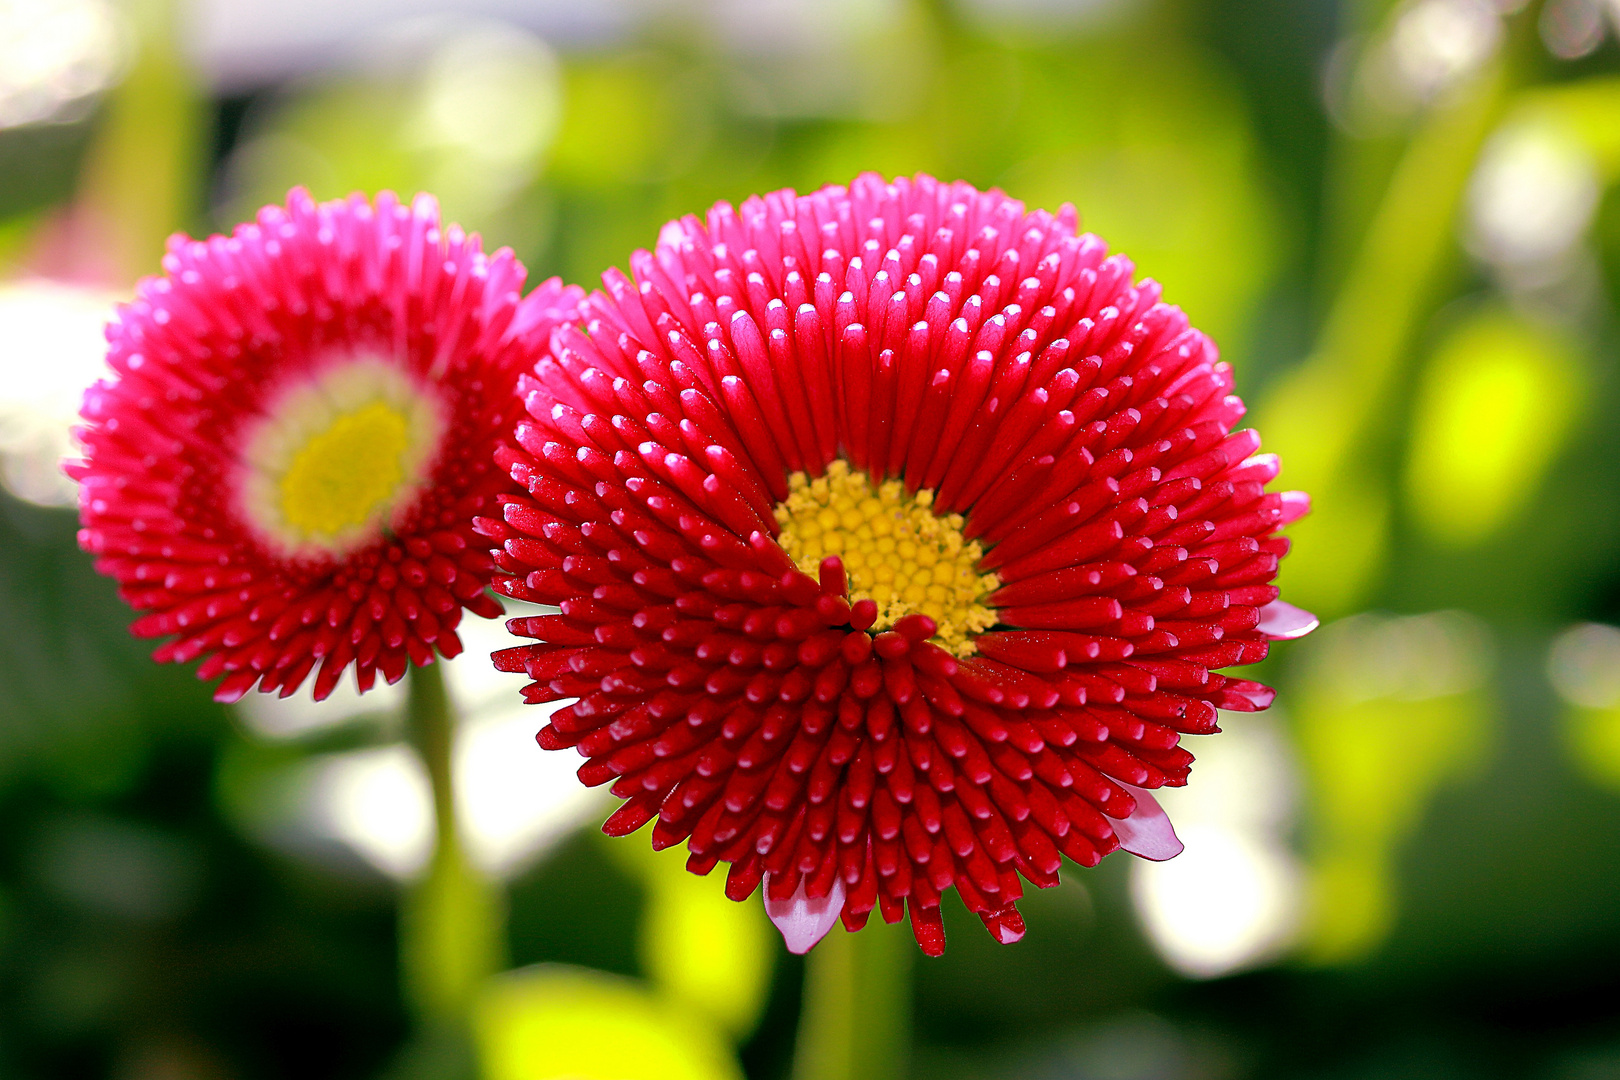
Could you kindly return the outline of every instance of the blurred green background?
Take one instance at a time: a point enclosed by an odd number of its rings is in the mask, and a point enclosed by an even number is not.
[[[637,840],[608,842],[594,831],[603,804],[531,741],[543,718],[479,660],[502,635],[489,625],[448,674],[465,719],[456,756],[462,825],[496,941],[461,943],[514,970],[476,991],[472,1060],[417,1013],[400,957],[401,904],[433,844],[425,778],[401,743],[400,696],[220,708],[186,670],[156,667],[124,630],[132,617],[75,547],[71,492],[55,472],[81,388],[98,374],[100,321],[159,258],[167,232],[227,229],[288,189],[436,191],[447,216],[518,252],[532,273],[591,285],[674,216],[784,185],[806,190],[869,170],[960,177],[1046,207],[1065,201],[1217,339],[1286,482],[1315,496],[1283,576],[1286,597],[1323,615],[1324,629],[1261,666],[1280,704],[1197,744],[1192,786],[1165,798],[1188,850],[1163,866],[1115,858],[1025,902],[1029,936],[1003,948],[951,900],[946,957],[910,963],[911,1076],[1126,1079],[1481,1077],[1587,1080],[1620,1075],[1620,636],[1620,151],[1620,0],[937,0],[620,0],[616,3],[0,0],[0,1035],[0,1077],[154,1080],[445,1076],[763,1078],[821,1075],[796,1035],[806,983],[754,902],[740,907]]]

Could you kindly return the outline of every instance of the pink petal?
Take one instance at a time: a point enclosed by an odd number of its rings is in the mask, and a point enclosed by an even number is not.
[[[1170,819],[1156,799],[1147,790],[1123,784],[1136,800],[1136,810],[1126,819],[1109,818],[1123,850],[1151,861],[1166,861],[1181,853],[1184,846],[1176,835]]]
[[[789,951],[798,954],[805,954],[828,933],[837,921],[844,903],[845,892],[842,880],[835,876],[828,894],[819,900],[806,897],[806,879],[802,878],[794,894],[786,900],[771,900],[769,893],[770,874],[766,874],[763,890],[766,913],[782,935]]]
[[[1220,703],[1221,708],[1237,711],[1261,711],[1269,707],[1275,699],[1276,693],[1274,689],[1257,683],[1246,683],[1241,680],[1235,680],[1223,688],[1224,698]]]
[[[1281,472],[1281,462],[1277,453],[1255,453],[1242,461],[1238,468],[1243,474],[1243,480],[1267,483]]]
[[[1280,600],[1275,600],[1260,609],[1260,621],[1256,628],[1259,633],[1272,640],[1291,640],[1305,636],[1318,627],[1320,621],[1313,614]]]
[[[688,239],[683,222],[677,219],[668,222],[661,227],[658,242],[659,246],[679,247],[683,241]]]
[[[1002,944],[1014,944],[1025,935],[1026,927],[1020,913],[1014,907],[1010,906],[1002,910],[994,912],[981,913],[981,919],[993,937]]]
[[[1287,491],[1280,494],[1282,515],[1280,524],[1287,525],[1305,516],[1311,508],[1311,502],[1309,494],[1303,491]]]

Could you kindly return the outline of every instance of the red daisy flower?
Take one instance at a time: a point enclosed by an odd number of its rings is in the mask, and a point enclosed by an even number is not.
[[[144,279],[107,329],[112,377],[90,387],[84,400],[83,458],[64,467],[80,483],[81,545],[142,615],[131,628],[140,637],[174,636],[154,654],[159,661],[203,660],[200,678],[224,676],[215,697],[235,701],[254,686],[292,694],[319,662],[314,696],[324,698],[352,663],[363,692],[380,672],[394,683],[408,666],[462,651],[455,631],[463,609],[491,618],[502,609],[485,591],[494,566],[469,523],[513,485],[492,463],[494,447],[517,413],[514,383],[579,294],[552,280],[519,301],[525,270],[506,248],[489,257],[456,225],[441,229],[436,201],[421,195],[407,208],[390,193],[318,204],[299,188],[228,237],[171,239],[162,276]]]
[[[655,848],[686,842],[695,873],[729,862],[728,896],[741,901],[764,881],[766,907],[795,951],[806,951],[839,918],[856,930],[875,906],[892,923],[907,909],[924,952],[943,951],[940,893],[953,886],[1001,942],[1021,937],[1020,880],[1055,886],[1063,855],[1088,867],[1116,848],[1165,859],[1181,848],[1148,788],[1185,783],[1192,760],[1180,737],[1217,731],[1217,709],[1264,709],[1273,691],[1212,669],[1261,660],[1271,640],[1308,632],[1315,620],[1279,602],[1271,582],[1289,543],[1275,531],[1307,510],[1303,493],[1265,493],[1279,466],[1252,431],[1230,431],[1244,411],[1212,343],[1092,235],[1077,235],[1072,207],[1053,215],[966,185],[866,177],[801,198],[788,190],[666,225],[656,251],[633,256],[634,281],[611,271],[521,388],[529,412],[497,459],[528,491],[477,526],[499,543],[497,590],[561,612],[511,621],[513,632],[539,641],[496,653],[497,667],[528,674],[527,700],[580,699],[555,711],[538,740],[588,757],[579,775],[625,799],[603,828],[618,836],[652,821]]]

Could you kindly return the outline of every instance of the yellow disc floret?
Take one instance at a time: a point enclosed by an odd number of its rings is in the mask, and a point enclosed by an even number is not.
[[[879,609],[874,629],[885,629],[912,612],[928,615],[938,626],[936,641],[960,657],[975,652],[974,637],[996,624],[997,615],[984,599],[1000,585],[994,574],[978,574],[975,568],[984,554],[978,543],[964,540],[961,514],[938,515],[932,510],[933,492],[925,489],[909,496],[900,480],[890,480],[874,487],[867,475],[838,458],[814,481],[798,471],[789,477],[790,494],[774,511],[780,530],[778,543],[800,569],[814,576],[824,558],[835,554],[844,561],[852,600],[872,599]]]
[[[312,375],[286,385],[263,406],[258,417],[244,430],[238,453],[240,466],[235,475],[237,507],[265,540],[293,557],[341,557],[355,546],[370,542],[393,525],[396,516],[410,507],[429,476],[446,422],[441,404],[395,364],[375,355],[334,360]]]
[[[369,520],[374,512],[392,498],[404,477],[403,458],[409,446],[409,420],[400,410],[378,400],[353,412],[342,414],[325,430],[311,437],[296,455],[280,483],[281,511],[286,523],[308,535],[333,536]]]

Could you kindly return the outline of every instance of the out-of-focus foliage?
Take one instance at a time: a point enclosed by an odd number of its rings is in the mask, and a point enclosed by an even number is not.
[[[1567,708],[1565,723],[1569,750],[1582,772],[1596,782],[1620,789],[1620,628],[1595,623],[1574,626],[1558,638],[1549,655],[1549,676]]]
[[[836,926],[816,949],[825,948],[807,968],[799,1029],[795,1047],[794,1077],[837,1077],[852,1080],[877,1080],[906,1073],[909,1062],[910,996],[906,991],[916,955],[908,924],[888,925],[875,920],[853,935]]]
[[[1309,955],[1318,960],[1340,960],[1363,955],[1383,938],[1396,914],[1395,849],[1421,817],[1438,786],[1477,773],[1490,744],[1495,711],[1483,688],[1492,658],[1486,630],[1469,617],[1453,612],[1403,617],[1362,614],[1334,623],[1308,642],[1295,662],[1304,668],[1290,700],[1313,811],[1309,838],[1312,878],[1305,943]]]
[[[263,103],[224,178],[222,215],[247,220],[265,203],[279,201],[291,186],[302,184],[324,199],[358,191],[431,191],[439,197],[446,217],[512,243],[531,239],[532,230],[518,227],[525,210],[515,205],[531,184],[556,133],[562,103],[557,60],[543,40],[502,24],[426,24],[371,59],[367,69],[317,77]]]
[[[741,1076],[725,1044],[701,1023],[623,978],[580,969],[545,965],[507,973],[490,984],[476,1008],[474,1026],[484,1071],[489,1080],[547,1080],[561,1076],[583,1080],[732,1080]]]
[[[1412,438],[1406,465],[1405,488],[1413,519],[1439,544],[1460,547],[1480,542],[1508,522],[1533,496],[1576,422],[1587,375],[1563,327],[1497,311],[1473,314],[1447,334],[1429,361],[1413,401]]]
[[[657,853],[642,845],[613,845],[614,855],[645,882],[646,898],[639,934],[640,965],[658,991],[689,1010],[706,1016],[723,1030],[739,1038],[751,1034],[763,1011],[776,951],[777,935],[759,906],[733,904],[724,896],[723,881],[718,875],[700,877],[689,873],[679,852]]]
[[[837,963],[911,988],[910,1076],[953,1077],[1599,1077],[1620,1071],[1620,682],[1620,115],[1620,12],[1604,0],[1494,4],[1484,0],[869,0],[628,4],[591,34],[520,4],[412,5],[436,13],[355,35],[364,5],[286,5],[333,46],[235,82],[208,53],[209,33],[275,4],[31,0],[78,35],[7,70],[0,140],[0,427],[0,774],[0,1077],[168,1078],[666,1076],[776,1078],[834,1069],[861,1026],[904,1026],[879,993],[812,1021],[826,1043],[795,1048],[806,965],[782,951],[757,902],[735,906],[671,854],[578,831],[554,843],[488,844],[489,809],[462,822],[471,859],[414,887],[433,826],[395,703],[315,728],[220,709],[186,672],[150,663],[111,587],[92,572],[50,475],[92,335],[61,320],[157,269],[168,231],[227,229],[299,183],[328,198],[360,189],[434,190],[449,217],[516,251],[532,273],[591,285],[674,216],[786,185],[806,190],[869,170],[961,177],[1053,209],[1064,201],[1217,339],[1287,484],[1314,496],[1282,575],[1285,594],[1328,622],[1253,673],[1281,689],[1272,718],[1231,715],[1172,813],[1185,828],[1187,860],[1133,873],[1120,856],[1024,900],[1029,936],[1003,948],[952,900],[945,958],[884,957],[882,930],[823,944]],[[477,762],[532,762],[536,786],[557,783],[528,737],[503,743],[510,683],[467,690],[463,792],[478,788]],[[467,963],[437,996],[479,1002],[471,1031],[412,1013],[447,966],[400,952],[404,938]],[[325,832],[336,796],[373,801]],[[415,928],[460,924],[472,938],[432,942]],[[12,73],[52,71],[19,98]]]

